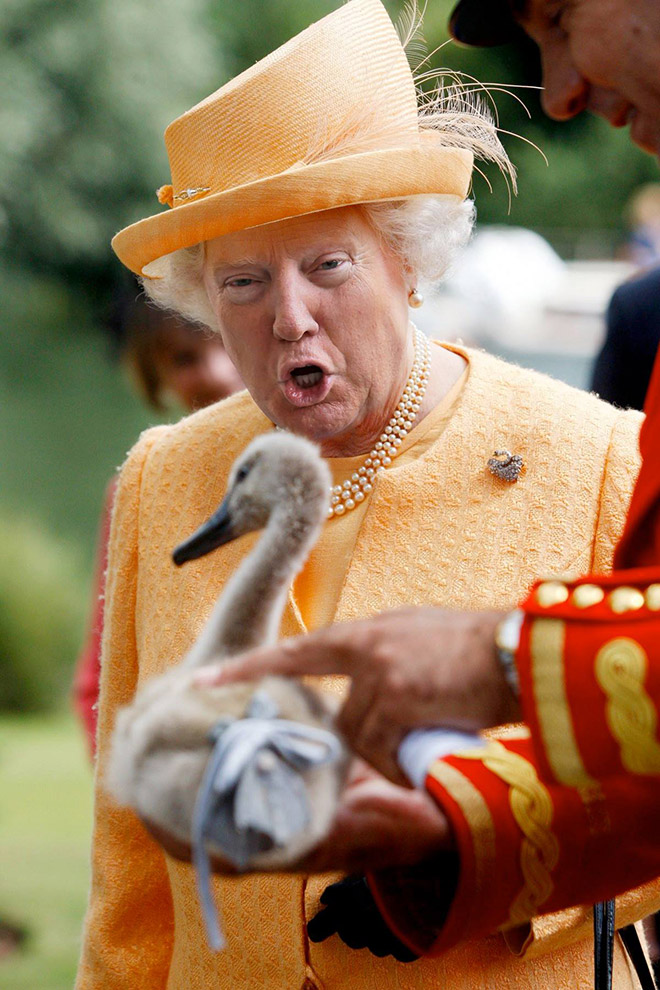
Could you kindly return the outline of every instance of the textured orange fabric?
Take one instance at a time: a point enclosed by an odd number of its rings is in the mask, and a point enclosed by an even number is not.
[[[304,568],[295,581],[294,593],[306,630],[311,631],[332,624],[343,584],[358,534],[369,505],[368,499],[353,510],[333,519],[332,525],[326,527],[312,551]],[[451,415],[452,410],[468,376],[467,367],[438,405],[408,435],[401,444],[396,461],[398,467],[408,464],[424,454],[429,447],[439,439]],[[327,462],[331,469],[334,484],[342,483],[361,467],[365,460],[364,456],[351,458],[331,458]],[[317,593],[322,586],[323,594]]]
[[[216,508],[223,495],[230,464],[251,438],[271,427],[244,392],[171,426],[147,431],[131,454],[120,479],[113,520],[104,638],[92,889],[78,982],[79,990],[143,987],[174,990],[279,990],[302,987],[305,978],[328,990],[451,987],[456,990],[480,987],[591,988],[592,952],[587,929],[569,928],[562,946],[567,921],[560,914],[526,951],[540,956],[532,962],[516,958],[500,935],[455,948],[441,958],[405,965],[352,951],[335,938],[314,946],[306,941],[304,923],[315,913],[328,877],[257,876],[214,881],[230,946],[216,957],[206,949],[191,867],[170,861],[147,836],[133,815],[116,808],[102,789],[103,774],[116,707],[130,700],[138,684],[179,661],[199,633],[221,589],[256,538],[249,536],[179,570],[170,563],[171,550]],[[405,603],[436,604],[457,608],[509,608],[518,601],[540,572],[609,568],[637,468],[638,414],[620,412],[583,393],[480,353],[463,351],[470,364],[470,374],[442,436],[416,462],[384,471],[372,492],[337,606],[336,620],[349,620]],[[527,469],[517,484],[509,485],[486,472],[486,460],[503,445],[524,457]],[[281,632],[289,636],[303,629],[295,598],[289,597]],[[617,947],[617,990],[634,986]],[[635,904],[640,917],[648,911],[646,900]]]

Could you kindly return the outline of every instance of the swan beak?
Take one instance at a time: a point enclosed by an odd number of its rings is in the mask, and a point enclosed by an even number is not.
[[[218,547],[232,540],[236,534],[232,530],[231,519],[226,498],[217,511],[186,540],[177,546],[173,552],[173,561],[178,566],[188,561],[202,557]]]

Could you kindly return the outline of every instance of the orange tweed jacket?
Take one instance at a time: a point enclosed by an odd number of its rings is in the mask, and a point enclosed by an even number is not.
[[[171,426],[146,431],[128,458],[120,479],[112,528],[103,655],[92,888],[77,990],[203,990],[314,990],[453,988],[591,988],[592,951],[588,913],[580,908],[546,917],[521,944],[498,935],[457,946],[443,956],[406,965],[351,950],[335,938],[315,946],[306,940],[305,923],[315,913],[328,876],[251,876],[214,882],[230,946],[216,957],[206,948],[191,868],[167,858],[131,814],[114,806],[103,789],[103,774],[116,708],[130,700],[139,684],[178,661],[198,634],[224,583],[253,542],[249,536],[179,571],[170,562],[171,549],[211,513],[222,497],[230,464],[253,436],[271,427],[245,392]],[[335,618],[342,621],[405,603],[433,603],[458,608],[513,607],[539,574],[596,571],[609,568],[637,470],[638,414],[620,412],[593,397],[478,352],[465,352],[471,366],[467,383],[441,438],[417,462],[388,470],[377,480],[342,589]],[[522,455],[527,469],[517,484],[506,484],[485,471],[486,459],[502,446]],[[646,915],[660,905],[660,896],[648,889],[628,896],[621,921]],[[617,942],[614,969],[617,990],[636,986]],[[290,597],[283,623],[284,635],[304,631],[294,596]]]

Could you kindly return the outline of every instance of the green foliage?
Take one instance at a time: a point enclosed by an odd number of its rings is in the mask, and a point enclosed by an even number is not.
[[[86,270],[108,265],[108,240],[118,227],[159,208],[153,190],[169,177],[161,132],[172,119],[216,86],[224,76],[218,36],[207,31],[208,0],[61,0],[7,0],[0,8],[0,88],[9,97],[0,104],[0,130],[4,136],[0,153],[0,193],[4,200],[4,248],[16,259],[53,270]]]
[[[114,362],[110,360],[109,349],[95,326],[95,314],[84,294],[73,294],[61,281],[7,269],[0,274],[0,295],[4,302],[3,323],[0,333],[0,462],[2,466],[2,503],[6,510],[18,514],[24,509],[39,518],[52,535],[81,547],[89,570],[105,487],[142,430],[159,418],[145,409]]]
[[[54,539],[43,527],[26,516],[18,517],[3,513],[0,517],[0,710],[45,710],[57,704],[67,691],[71,676],[72,663],[79,645],[84,605],[88,597],[81,576],[80,562],[70,546]]]

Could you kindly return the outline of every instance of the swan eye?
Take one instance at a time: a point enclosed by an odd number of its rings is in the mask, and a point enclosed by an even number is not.
[[[247,465],[243,465],[237,472],[235,481],[238,483],[242,482],[249,473],[251,466]]]

